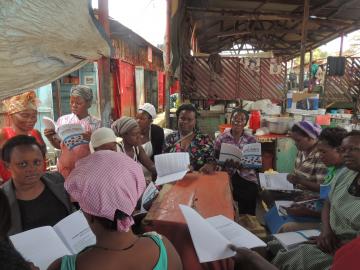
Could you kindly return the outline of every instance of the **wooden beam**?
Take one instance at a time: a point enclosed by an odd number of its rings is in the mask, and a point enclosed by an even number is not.
[[[300,61],[300,70],[299,87],[299,91],[303,91],[304,85],[304,68],[306,44],[307,29],[307,25],[309,16],[309,0],[304,0],[304,10],[303,17],[302,30],[301,41],[301,45],[300,54],[301,52]]]

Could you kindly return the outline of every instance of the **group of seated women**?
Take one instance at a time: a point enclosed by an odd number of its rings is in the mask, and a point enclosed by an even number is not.
[[[177,109],[178,130],[165,137],[163,129],[151,123],[156,116],[155,108],[150,104],[141,105],[135,119],[124,116],[114,122],[111,128],[101,128],[101,122],[87,112],[92,102],[92,90],[85,86],[76,86],[71,91],[71,114],[60,117],[56,124],[79,123],[85,128],[84,138],[90,142],[70,150],[57,139],[56,130],[45,130],[45,135],[54,147],[62,149],[58,165],[59,172],[44,173],[46,150],[40,133],[34,129],[37,103],[32,91],[11,99],[8,105],[8,113],[11,120],[11,127],[0,129],[1,165],[2,180],[7,180],[0,191],[6,195],[7,203],[2,205],[0,222],[1,244],[8,243],[7,236],[41,226],[53,225],[80,207],[97,239],[96,244],[74,256],[66,256],[54,262],[49,269],[182,269],[181,261],[175,249],[166,238],[155,233],[139,235],[134,234],[131,228],[134,222],[132,214],[146,186],[146,182],[156,179],[154,156],[161,153],[189,152],[191,170],[206,173],[212,173],[219,168],[228,172],[232,183],[234,199],[238,202],[239,213],[255,215],[258,190],[257,171],[244,168],[239,164],[228,160],[220,167],[217,163],[222,143],[234,144],[241,149],[247,144],[256,142],[254,137],[243,132],[249,118],[247,111],[235,108],[231,116],[231,127],[213,141],[209,136],[200,132],[196,127],[197,111],[191,104],[183,104]],[[349,251],[349,245],[358,247],[358,242],[346,244],[356,238],[360,227],[360,180],[360,133],[355,131],[348,134],[342,128],[330,128],[322,130],[317,126],[307,121],[302,121],[292,126],[291,135],[298,150],[294,171],[287,178],[302,191],[295,200],[305,200],[311,198],[320,198],[320,207],[312,210],[296,204],[286,209],[290,219],[284,219],[278,231],[293,231],[306,228],[319,228],[320,218],[322,223],[321,234],[309,243],[290,251],[278,250],[271,264],[251,250],[233,248],[239,253],[235,258],[239,264],[248,264],[257,269],[327,269],[333,263],[335,267],[345,261],[350,264],[351,260],[344,259]],[[21,261],[21,257],[13,250],[12,254],[23,267],[15,269],[35,269],[33,265]],[[287,197],[288,193],[261,194],[276,199]]]

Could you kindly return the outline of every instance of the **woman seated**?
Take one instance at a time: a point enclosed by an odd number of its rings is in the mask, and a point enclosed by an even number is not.
[[[52,226],[71,213],[73,209],[64,187],[64,178],[58,173],[43,173],[44,153],[35,138],[25,135],[19,135],[12,138],[3,146],[2,153],[2,158],[7,168],[11,172],[12,178],[2,187],[8,199],[11,207],[11,227],[8,233],[10,235],[18,233],[30,229],[43,226]]]
[[[341,246],[354,239],[358,236],[360,228],[360,135],[360,131],[352,131],[344,138],[340,148],[346,168],[342,168],[335,176],[331,183],[331,190],[327,200],[322,211],[322,230],[320,236],[316,238],[313,244],[304,244],[292,250],[288,251],[279,252],[273,262],[280,269],[305,269],[309,270],[316,269],[328,269],[332,263],[333,255]]]
[[[1,269],[12,270],[39,270],[39,268],[35,267],[33,263],[27,262],[14,248],[11,244],[9,239],[7,235],[11,225],[11,212],[9,203],[7,198],[3,191],[0,188],[0,261]]]
[[[182,269],[180,258],[171,243],[164,237],[155,233],[140,235],[135,235],[130,227],[134,222],[131,216],[139,199],[145,188],[145,180],[140,166],[126,155],[104,150],[95,152],[91,155],[80,160],[65,184],[65,188],[69,193],[79,204],[97,240],[95,245],[76,255],[66,256],[54,262],[48,269],[52,270],[56,269],[67,270],[80,270],[105,269],[109,270],[128,269]]]
[[[124,153],[137,162],[141,163],[146,169],[150,171],[152,175],[152,179],[156,179],[156,171],[154,163],[150,159],[146,154],[144,150],[141,145],[141,141],[140,138],[141,134],[139,126],[136,120],[130,117],[124,116],[117,120],[113,123],[112,128],[116,136],[121,137],[122,141],[118,144],[120,151]]]
[[[10,122],[10,127],[4,127],[0,129],[0,150],[6,142],[6,141],[15,136],[20,135],[26,135],[33,136],[37,141],[43,150],[46,151],[46,146],[44,142],[40,132],[34,128],[37,121],[37,113],[38,101],[36,95],[34,91],[31,91],[9,98],[3,101],[4,107],[9,118]],[[6,168],[3,162],[0,160],[0,184],[2,178],[3,182],[7,182],[11,177],[11,173]],[[44,171],[46,168],[46,162],[44,162]]]
[[[156,111],[154,106],[150,103],[146,103],[141,105],[136,116],[136,119],[139,125],[141,133],[141,144],[148,157],[154,162],[154,156],[162,153],[164,142],[164,130],[160,127],[158,125],[152,124],[153,121],[156,117]]]
[[[295,204],[289,208],[285,208],[288,216],[278,216],[276,208],[271,209],[269,213],[267,214],[265,219],[270,230],[273,233],[295,230],[315,228],[319,227],[316,220],[320,218],[324,200],[326,199],[330,188],[330,184],[336,173],[342,168],[343,164],[341,153],[339,152],[339,148],[343,139],[347,134],[347,130],[337,127],[334,128],[327,128],[322,131],[318,139],[317,148],[319,152],[321,161],[327,166],[328,172],[323,182],[320,186],[319,200],[313,202],[310,209],[304,204]]]
[[[257,178],[255,170],[251,169],[242,168],[240,164],[236,164],[230,160],[227,160],[223,166],[223,169],[227,170],[230,174],[233,188],[233,194],[234,198],[238,203],[239,214],[246,214],[255,215],[256,205],[258,190]],[[222,142],[223,143],[231,144],[235,145],[241,149],[247,144],[256,143],[255,137],[244,133],[244,129],[249,119],[248,112],[239,108],[233,110],[231,117],[231,129],[225,131],[223,134],[219,135],[215,142],[215,151],[216,157],[219,157]]]
[[[57,121],[57,127],[67,124],[81,124],[85,132],[83,136],[85,140],[90,141],[90,137],[92,132],[101,126],[101,121],[93,116],[88,111],[92,104],[93,96],[92,90],[90,87],[82,85],[76,85],[71,88],[70,97],[70,102],[71,114],[61,116]],[[57,139],[56,131],[52,129],[45,129],[44,134],[52,145],[56,148],[61,150],[61,154],[57,164],[59,172],[66,178],[74,167],[76,161],[90,154],[89,144],[82,144],[77,146],[70,150],[66,146]]]
[[[191,170],[198,171],[205,173],[210,173],[214,172],[216,165],[214,154],[213,142],[208,135],[203,134],[196,129],[196,122],[197,112],[194,106],[190,104],[182,104],[176,111],[178,131],[176,131],[168,135],[165,140],[164,153],[179,152],[188,152],[190,156],[190,160]]]

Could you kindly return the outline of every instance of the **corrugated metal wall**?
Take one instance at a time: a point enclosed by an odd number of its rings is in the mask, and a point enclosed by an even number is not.
[[[232,100],[237,98],[245,100],[256,100],[264,98],[268,98],[274,100],[282,100],[284,96],[285,82],[285,75],[286,69],[284,62],[281,66],[281,73],[277,75],[270,74],[270,59],[262,58],[260,62],[260,71],[258,72],[246,69],[242,63],[240,58],[230,57],[224,57],[221,59],[222,71],[221,75],[211,72],[206,58],[202,57],[194,57],[184,60],[182,67],[182,94],[191,99],[205,99]]]

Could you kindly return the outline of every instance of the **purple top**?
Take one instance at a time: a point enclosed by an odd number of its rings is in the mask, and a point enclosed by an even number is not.
[[[245,144],[256,143],[256,140],[254,136],[248,135],[244,133],[243,134],[240,138],[239,141],[235,141],[235,139],[231,133],[231,129],[228,129],[224,131],[224,133],[219,135],[216,140],[215,143],[214,147],[215,151],[220,151],[222,142],[223,143],[232,144],[237,146],[242,150]],[[242,169],[230,168],[231,176],[238,172],[239,175],[245,179],[252,182],[257,183],[257,178],[256,173],[254,169],[240,168]]]

